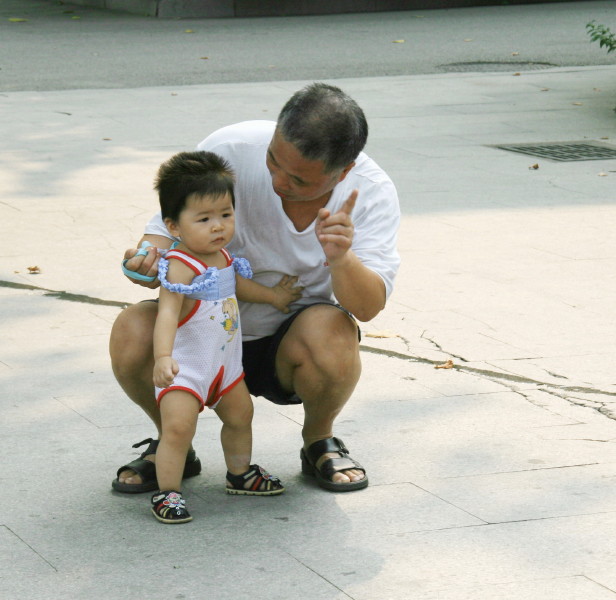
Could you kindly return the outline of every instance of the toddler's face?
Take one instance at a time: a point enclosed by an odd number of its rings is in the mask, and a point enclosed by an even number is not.
[[[167,223],[167,227],[172,235],[179,237],[184,245],[195,254],[206,255],[217,253],[230,242],[234,234],[235,224],[235,216],[231,196],[227,194],[223,196],[189,196],[185,207],[180,214],[179,220],[175,223]]]

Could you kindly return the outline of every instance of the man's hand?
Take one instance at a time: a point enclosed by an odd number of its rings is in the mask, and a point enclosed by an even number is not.
[[[177,361],[170,356],[163,356],[156,360],[153,375],[153,380],[155,387],[164,388],[168,387],[173,383],[175,375],[179,374],[179,367]]]
[[[353,190],[338,212],[331,214],[326,208],[321,208],[318,213],[315,231],[326,257],[328,263],[331,267],[338,261],[343,258],[351,247],[353,239],[354,229],[351,214],[354,207],[358,194],[358,190]]]
[[[158,261],[161,255],[157,247],[151,246],[146,249],[145,255],[137,249],[129,249],[125,251],[124,256],[125,261],[124,266],[127,269],[148,277],[154,277],[154,281],[146,281],[134,278],[127,274],[127,278],[133,283],[151,289],[156,289],[161,284],[156,277],[158,270]]]
[[[277,309],[284,313],[289,313],[288,305],[301,298],[304,287],[299,286],[294,287],[298,280],[297,276],[284,275],[276,285],[271,288],[271,289],[274,294],[274,302],[271,304]]]

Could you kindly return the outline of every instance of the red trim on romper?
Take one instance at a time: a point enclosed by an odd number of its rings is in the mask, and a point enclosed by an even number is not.
[[[177,260],[185,265],[191,269],[196,275],[200,275],[201,273],[191,262],[185,259],[181,256],[170,256],[168,260],[173,260],[173,259]],[[174,253],[182,254],[194,260],[202,265],[207,269],[208,267],[203,262],[196,258],[182,251],[178,250],[173,250]]]
[[[200,406],[199,412],[203,411],[205,405],[201,396],[191,389],[183,386],[170,386],[170,387],[163,389],[160,393],[157,398],[157,405],[159,405],[163,397],[168,393],[172,391],[183,391],[188,393],[194,397],[199,402]]]
[[[201,303],[201,300],[194,300],[195,304],[191,310],[183,319],[178,322],[178,328],[185,324],[188,321],[192,318],[197,311]]]
[[[186,252],[181,250],[173,249],[172,252],[187,256],[191,259],[197,262],[207,269],[211,268],[207,264],[202,261],[194,256]],[[197,275],[201,274],[194,266],[180,256],[170,256],[171,259],[175,258],[177,260],[190,267]],[[225,249],[223,247],[220,251],[226,259],[227,263],[227,267],[231,265],[233,261],[233,259],[229,252]]]
[[[220,251],[225,257],[227,261],[227,266],[229,266],[232,264],[233,260],[233,259],[229,252],[224,248],[223,247]]]
[[[202,412],[206,406],[209,408],[215,408],[218,403],[222,398],[226,394],[244,379],[246,373],[242,372],[235,381],[219,392],[217,399],[213,402],[204,402],[200,395],[191,389],[183,386],[173,386],[163,389],[160,393],[157,399],[157,404],[160,405],[160,402],[167,393],[171,391],[183,391],[188,393],[195,397],[195,399],[199,402],[200,406],[199,412]]]

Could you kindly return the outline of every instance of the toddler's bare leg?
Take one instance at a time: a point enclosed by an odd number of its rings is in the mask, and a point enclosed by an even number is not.
[[[160,401],[160,409],[162,424],[162,433],[156,456],[156,472],[159,489],[181,491],[181,482],[187,454],[196,430],[197,420],[200,406],[198,401],[191,393],[180,391],[170,391]]]
[[[215,410],[222,422],[221,441],[226,464],[228,471],[238,475],[244,473],[249,469],[252,452],[252,428],[253,404],[245,383],[241,381],[221,399]]]

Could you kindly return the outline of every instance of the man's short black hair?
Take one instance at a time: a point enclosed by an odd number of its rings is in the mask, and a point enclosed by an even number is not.
[[[305,159],[322,161],[327,173],[343,168],[355,160],[366,144],[368,133],[368,126],[364,113],[357,103],[339,88],[324,83],[316,82],[305,87],[294,94],[281,110],[277,124],[277,130],[287,142],[292,143]]]

